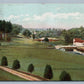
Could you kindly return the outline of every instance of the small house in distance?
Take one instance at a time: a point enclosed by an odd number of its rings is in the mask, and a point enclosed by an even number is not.
[[[73,41],[73,45],[76,46],[84,46],[84,40],[83,40],[79,38],[74,38]]]
[[[49,42],[55,41],[59,41],[59,39],[53,38],[48,38],[49,40]],[[35,41],[42,41],[40,42],[44,41],[45,38],[43,37],[44,38],[35,39]]]

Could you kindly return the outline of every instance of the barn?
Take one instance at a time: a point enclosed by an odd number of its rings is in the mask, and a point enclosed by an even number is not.
[[[84,46],[84,40],[83,40],[79,38],[74,38],[73,41],[73,45],[76,46]]]
[[[59,39],[53,38],[48,38],[49,40],[49,42],[55,41],[59,41]],[[44,41],[45,37],[42,38],[36,39],[34,40],[36,41]]]

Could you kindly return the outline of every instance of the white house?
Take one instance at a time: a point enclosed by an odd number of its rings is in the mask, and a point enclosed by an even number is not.
[[[84,40],[83,40],[79,38],[74,38],[73,41],[73,45],[76,46],[84,46]]]

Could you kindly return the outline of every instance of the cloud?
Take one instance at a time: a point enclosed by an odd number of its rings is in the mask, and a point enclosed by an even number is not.
[[[5,19],[9,20],[14,19],[18,19],[20,16],[11,15]]]
[[[54,14],[51,12],[47,12],[49,13],[44,13],[44,14],[40,16],[36,15],[33,16],[34,20],[41,20],[41,21],[49,18],[53,18],[64,19],[68,19],[70,17],[76,17],[80,15],[80,13],[79,12],[71,13],[60,13]]]
[[[79,16],[84,15],[84,14],[78,13],[80,12],[68,13],[59,13],[55,14],[51,12],[46,12],[48,13],[45,13],[41,15],[34,15],[30,17],[29,16],[28,14],[22,15],[24,14],[18,15],[11,15],[5,19],[8,20],[15,20],[22,19],[22,21],[30,21],[28,20],[37,21],[45,21],[45,20],[58,18],[59,19],[68,19],[70,17],[75,17],[75,19],[78,19]]]
[[[51,28],[57,27],[55,28],[59,27],[62,28],[66,27],[69,28],[67,27],[71,25],[68,24],[71,24],[67,22],[69,21],[73,21],[72,20],[75,22],[79,21],[80,18],[80,20],[84,19],[83,16],[84,18],[84,13],[77,12],[67,13],[56,13],[56,14],[51,12],[47,12],[41,15],[37,15],[35,14],[31,16],[27,14],[23,15],[24,14],[19,15],[15,16],[17,15],[10,15],[10,16],[6,18],[6,20],[10,20],[14,23],[22,24],[25,28],[26,27],[28,26],[30,28],[50,28],[53,27]]]
[[[53,16],[53,13],[49,12],[48,13],[44,13],[44,14],[40,16],[36,15],[33,16],[34,20],[38,20],[42,21],[48,18],[53,18],[54,14]]]
[[[77,19],[82,18],[84,15],[83,13],[80,13],[80,12],[72,12],[72,13],[57,13],[57,14],[55,14],[51,12],[48,12],[41,15],[33,15],[32,17],[29,18],[25,18],[26,21],[28,21],[26,26],[26,23],[24,24],[25,26],[24,27],[27,27],[28,24],[28,27],[30,27],[30,28],[53,28],[53,27],[59,28],[60,27],[60,28],[66,28],[66,27],[68,28],[71,25],[67,24],[67,22],[65,21],[64,22],[61,21],[61,19],[68,19],[69,20],[70,18],[74,19],[73,21],[75,22]],[[56,21],[54,19],[57,19]],[[60,19],[59,21],[58,19]],[[30,22],[29,20],[31,20]],[[40,21],[38,22],[38,21]],[[46,21],[47,20],[47,21]],[[71,20],[70,20],[71,21]],[[56,24],[57,23],[57,24]],[[66,24],[67,24],[67,25]]]
[[[24,15],[22,14],[20,15],[11,15],[5,19],[9,20],[16,19],[16,20],[24,17],[28,17],[30,15],[26,14]]]
[[[29,18],[24,18],[23,21],[29,21],[31,19]]]
[[[80,13],[78,12],[74,12],[76,13],[59,13],[53,16],[56,18],[65,18],[66,19],[70,17],[76,17],[80,15]]]

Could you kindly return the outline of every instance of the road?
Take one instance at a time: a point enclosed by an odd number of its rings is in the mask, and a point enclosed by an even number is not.
[[[13,70],[13,69],[1,66],[0,65],[0,69],[1,69],[10,73],[17,76],[30,81],[42,81],[43,79],[36,77],[35,77],[31,75],[26,74],[19,71]]]

